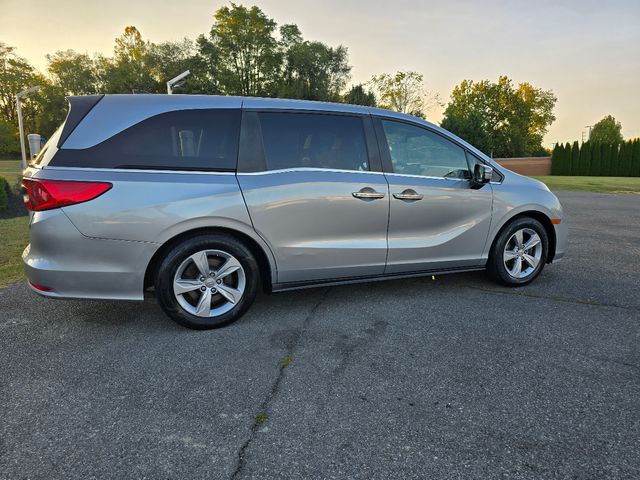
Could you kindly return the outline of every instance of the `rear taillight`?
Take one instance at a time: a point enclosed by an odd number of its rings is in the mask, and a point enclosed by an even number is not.
[[[53,291],[52,290],[52,289],[48,287],[29,281],[29,284],[34,288],[40,291],[47,292]]]
[[[94,199],[107,191],[112,187],[112,183],[102,182],[67,181],[23,178],[22,185],[24,189],[24,202],[27,209],[33,211],[39,211],[53,209],[84,202]]]

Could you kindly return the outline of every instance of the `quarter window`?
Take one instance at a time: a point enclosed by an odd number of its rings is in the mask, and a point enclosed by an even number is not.
[[[228,110],[197,109],[168,112],[154,116],[130,127],[108,139],[92,147],[85,149],[59,149],[50,165],[61,166],[104,168],[131,168],[197,170],[234,170],[236,166],[240,116],[239,110]]]
[[[362,121],[359,117],[353,116],[299,113],[262,112],[258,114],[263,139],[265,166],[266,170],[275,170],[293,168],[318,168],[364,171],[370,170]]]
[[[399,122],[382,120],[382,123],[388,146],[394,173],[423,176],[449,178],[458,178],[467,179],[471,177],[464,150],[457,145],[437,134],[421,127]]]

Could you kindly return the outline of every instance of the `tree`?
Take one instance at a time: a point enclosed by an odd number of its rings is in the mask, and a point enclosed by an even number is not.
[[[590,172],[591,164],[591,146],[589,142],[585,142],[581,145],[579,159],[578,174],[582,176],[589,176]]]
[[[559,175],[570,175],[571,151],[571,146],[568,142],[564,145],[561,145],[561,169]]]
[[[27,88],[35,86],[40,87],[40,91],[22,98],[21,102],[23,117],[23,122],[25,134],[38,132],[38,117],[42,112],[42,90],[50,84],[45,77],[39,73],[24,59],[15,54],[15,49],[3,43],[0,43],[0,122],[4,125],[0,128],[5,136],[5,131],[9,132],[7,138],[0,141],[5,149],[15,149],[16,153],[20,152],[20,144],[18,138],[18,129],[16,99],[16,94]]]
[[[281,40],[280,44],[283,54],[283,61],[282,74],[276,90],[278,96],[285,97],[315,100],[336,101],[340,100],[340,93],[344,88],[349,77],[351,68],[348,64],[347,49],[341,45],[334,48],[318,41],[304,41],[297,25],[284,25],[280,30]]]
[[[427,112],[440,103],[439,97],[437,94],[430,92],[425,88],[423,75],[417,72],[411,71],[399,71],[394,74],[390,74],[386,73],[378,75],[374,75],[369,83],[377,94],[380,106],[392,110],[424,118]]]
[[[187,70],[193,70],[184,85],[180,87],[180,92],[186,93],[190,93],[192,88],[198,84],[198,81],[192,82],[193,78],[199,79],[200,72],[196,64],[196,48],[193,40],[185,38],[175,42],[149,43],[145,53],[145,61],[151,77],[157,85],[155,90],[165,93],[167,81],[177,76]]]
[[[562,170],[562,164],[561,166],[562,161],[563,149],[562,144],[556,143],[552,149],[551,160],[551,175],[559,175]]]
[[[620,153],[622,146],[617,144],[611,144],[610,147],[611,151],[610,166],[608,176],[618,176],[619,164],[621,154]]]
[[[44,79],[25,59],[20,57],[15,54],[15,48],[0,42],[0,118],[6,122],[17,125],[16,94],[25,89],[36,85],[40,85],[44,83]],[[32,97],[24,99],[23,112],[26,125],[33,121],[34,106],[32,101]]]
[[[40,88],[37,95],[34,100],[37,104],[37,112],[35,118],[34,131],[42,135],[48,139],[62,123],[66,117],[67,109],[67,103],[65,99],[66,93],[61,87],[50,83],[47,83]]]
[[[620,122],[617,122],[613,116],[608,115],[595,124],[592,128],[590,136],[590,140],[594,142],[606,144],[622,144],[623,138],[621,131],[622,127]]]
[[[445,116],[441,122],[441,126],[462,138],[479,149],[487,153],[491,156],[511,156],[504,151],[491,135],[490,129],[486,125],[486,120],[480,110],[470,109],[468,111],[466,106],[462,104],[458,105],[453,105],[450,103],[445,112]]]
[[[552,154],[552,168],[551,175],[569,175],[571,166],[570,167],[571,157],[571,146],[568,144],[564,145],[560,143],[555,145]]]
[[[635,138],[633,145],[632,162],[632,166],[631,175],[635,177],[640,177],[640,138]]]
[[[48,63],[47,70],[52,79],[53,83],[61,88],[63,95],[83,95],[94,94],[98,92],[98,83],[94,60],[86,54],[77,53],[73,50],[68,50],[64,51],[58,51],[52,55],[46,55]]]
[[[267,16],[256,6],[249,8],[231,3],[231,8],[224,6],[217,10],[214,15],[215,21],[208,36],[200,35],[197,41],[199,53],[208,69],[207,76],[223,93],[233,95],[255,96],[272,94],[281,63],[281,54],[275,36],[276,22]]]
[[[591,148],[591,166],[590,170],[589,175],[594,176],[600,176],[602,169],[602,151],[603,147],[602,144],[590,142]]]
[[[580,147],[578,141],[574,141],[571,151],[571,167],[568,175],[573,175],[571,176],[579,175],[580,168],[579,165]]]
[[[604,144],[600,144],[602,148],[602,157],[600,175],[603,176],[609,176],[612,166],[612,145]]]
[[[158,90],[157,81],[152,77],[149,64],[149,55],[150,44],[142,39],[142,35],[135,26],[127,26],[123,34],[115,39],[114,58],[98,57],[96,61],[97,76],[101,85],[101,89],[107,93],[153,92]]]
[[[345,103],[357,105],[369,106],[376,107],[376,100],[375,95],[373,92],[366,90],[362,84],[358,84],[351,87],[351,88],[343,97],[343,102]]]
[[[621,151],[624,144],[624,152],[621,154],[622,158],[620,163],[618,175],[627,177],[632,175],[633,167],[633,141],[628,141],[621,143]]]
[[[466,79],[454,88],[449,102],[446,107],[441,125],[486,152],[499,157],[529,156],[543,153],[542,140],[549,126],[555,119],[553,109],[557,100],[551,91],[534,88],[530,83],[523,83],[515,87],[510,79],[502,75],[495,84],[487,80],[476,82]]]
[[[534,87],[526,82],[518,85],[515,93],[523,100],[527,107],[525,110],[528,115],[527,128],[528,132],[525,143],[525,151],[534,156],[544,156],[546,153],[542,146],[542,142],[548,126],[552,124],[555,119],[553,111],[557,99],[551,90],[544,90]]]
[[[564,175],[568,176],[572,175],[573,150],[573,146],[571,143],[567,142],[565,146],[566,163],[566,169]]]
[[[19,141],[19,134],[16,125],[4,119],[0,118],[0,157],[3,157],[11,155],[19,155],[21,151]]]

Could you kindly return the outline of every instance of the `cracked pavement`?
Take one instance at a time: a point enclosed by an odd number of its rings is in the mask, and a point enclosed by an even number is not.
[[[640,469],[640,225],[640,197],[560,192],[571,225],[568,257],[548,267],[533,285],[515,290],[493,285],[480,273],[394,281],[262,295],[243,320],[225,329],[205,332],[188,331],[172,323],[151,300],[144,303],[45,300],[29,292],[23,284],[0,290],[0,479],[36,478],[196,478],[220,479],[355,478],[361,479],[422,478],[640,478]]]

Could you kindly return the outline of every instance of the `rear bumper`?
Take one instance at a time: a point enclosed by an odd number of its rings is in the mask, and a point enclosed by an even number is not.
[[[27,246],[22,255],[26,275],[30,283],[35,284],[51,289],[47,291],[38,290],[30,285],[32,289],[39,294],[50,297],[100,299],[143,300],[145,270],[153,254],[160,245],[153,243],[90,238],[81,234],[63,212],[58,209],[34,213],[30,225],[30,233],[31,243]]]

